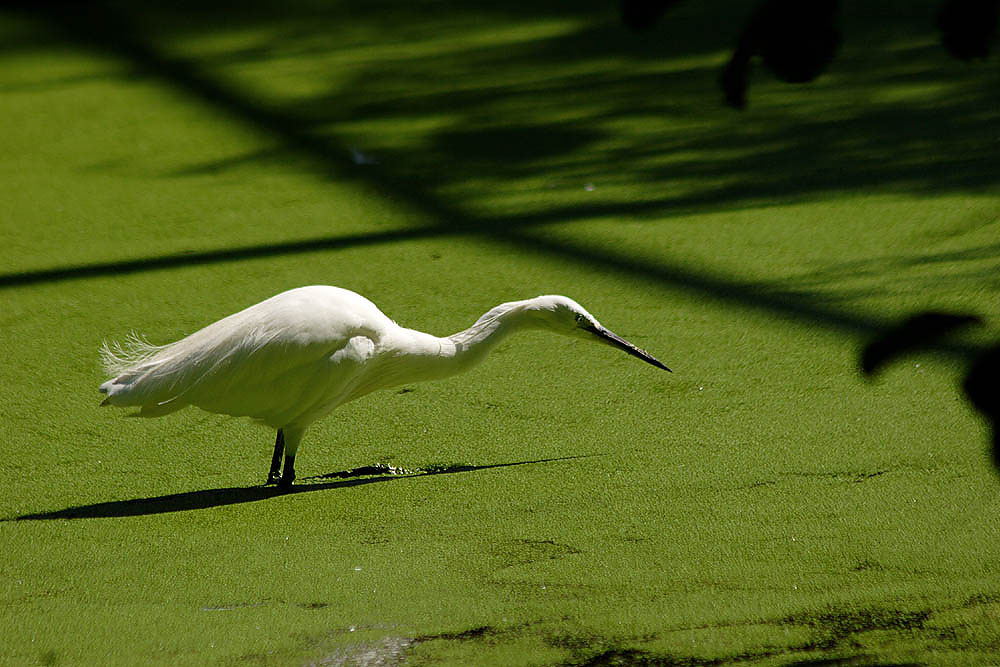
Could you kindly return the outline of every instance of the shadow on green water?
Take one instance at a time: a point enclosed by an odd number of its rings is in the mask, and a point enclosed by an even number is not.
[[[73,506],[48,512],[31,513],[8,518],[1,521],[32,521],[66,519],[117,518],[153,515],[210,508],[265,500],[276,497],[342,489],[378,483],[448,474],[456,474],[527,465],[535,465],[590,457],[595,455],[578,455],[533,460],[481,465],[462,465],[434,466],[428,469],[398,474],[379,474],[367,476],[378,467],[369,467],[314,476],[306,479],[319,479],[340,478],[336,481],[301,483],[288,488],[280,488],[273,486],[232,487],[209,489],[150,497]]]
[[[112,57],[134,68],[127,76],[147,76],[276,141],[273,149],[185,167],[163,178],[182,178],[262,163],[307,170],[332,181],[348,181],[415,212],[422,222],[406,229],[355,235],[332,234],[295,241],[0,274],[0,288],[451,236],[465,236],[705,295],[745,308],[758,308],[854,333],[872,334],[882,322],[841,309],[799,287],[761,286],[662,261],[639,260],[593,242],[544,236],[539,227],[593,219],[639,221],[652,225],[678,215],[757,207],[851,194],[983,192],[995,189],[995,129],[1000,113],[996,68],[953,62],[939,45],[933,28],[934,1],[844,10],[844,51],[815,86],[754,85],[754,110],[743,114],[724,108],[715,78],[738,33],[747,8],[716,0],[680,4],[651,32],[635,35],[623,27],[613,6],[600,2],[430,4],[329,2],[260,3],[235,11],[232,3],[151,3],[139,11],[127,2],[89,3],[83,12],[70,3],[42,3],[27,12],[52,30],[54,43],[69,42]],[[301,63],[310,93],[292,93],[233,74],[268,67],[277,60]],[[491,202],[496,193],[514,193],[517,202],[497,208]],[[237,36],[224,46],[190,47],[223,35]],[[598,181],[592,197],[583,185]]]

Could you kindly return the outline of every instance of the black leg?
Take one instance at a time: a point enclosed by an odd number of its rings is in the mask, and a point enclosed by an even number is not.
[[[294,464],[295,456],[288,453],[285,457],[284,471],[278,482],[278,486],[284,488],[290,487],[295,478]]]
[[[279,482],[279,475],[282,457],[284,453],[285,446],[283,430],[278,428],[270,470],[265,485],[275,484]]]

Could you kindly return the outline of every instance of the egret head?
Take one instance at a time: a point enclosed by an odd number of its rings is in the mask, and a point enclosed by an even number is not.
[[[541,328],[547,329],[561,334],[602,343],[614,347],[664,370],[670,370],[661,362],[644,350],[627,341],[603,326],[585,309],[572,299],[559,295],[547,295],[531,300],[532,308],[535,314],[535,324]]]

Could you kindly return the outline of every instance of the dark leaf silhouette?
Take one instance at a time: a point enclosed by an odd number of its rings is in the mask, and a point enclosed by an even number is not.
[[[721,76],[721,83],[728,105],[741,109],[745,107],[751,60],[760,55],[764,65],[780,79],[791,84],[812,81],[824,71],[835,55],[840,42],[840,35],[835,25],[838,0],[817,0],[813,2],[801,2],[794,0],[765,0],[753,13],[745,26],[736,49]]]
[[[1000,391],[998,391],[998,378],[1000,378],[1000,343],[989,349],[975,360],[963,382],[963,390],[970,401],[989,421],[992,431],[992,454],[994,466],[1000,471]]]
[[[679,0],[621,0],[620,5],[621,16],[625,25],[634,30],[643,30],[652,27],[667,10]]]
[[[996,33],[1000,3],[996,0],[946,0],[939,11],[937,18],[937,24],[941,32],[941,40],[945,49],[954,56],[963,60],[987,57]]]
[[[914,351],[932,344],[945,335],[967,326],[982,323],[978,316],[930,311],[909,317],[897,325],[881,334],[864,348],[861,361],[862,370],[865,375],[873,375],[886,364],[905,353]]]
[[[862,353],[861,365],[863,373],[870,376],[876,373],[885,365],[903,354],[933,344],[946,335],[973,324],[982,324],[982,319],[974,315],[931,311],[912,316],[885,332],[866,346]],[[992,457],[995,468],[1000,472],[1000,392],[997,387],[1000,376],[1000,343],[975,357],[962,383],[962,388],[968,400],[988,420],[992,433]]]

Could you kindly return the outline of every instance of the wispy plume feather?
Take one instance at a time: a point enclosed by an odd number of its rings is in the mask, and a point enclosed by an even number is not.
[[[131,331],[123,341],[103,341],[100,351],[101,360],[106,373],[113,377],[118,376],[149,360],[158,352],[167,346],[158,346],[150,343],[138,333]]]

